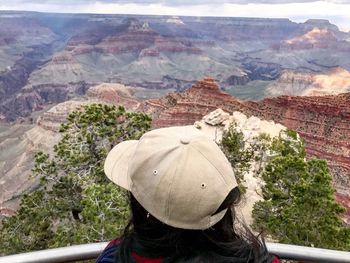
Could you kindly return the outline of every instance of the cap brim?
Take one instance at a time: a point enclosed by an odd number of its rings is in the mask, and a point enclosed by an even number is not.
[[[114,183],[124,188],[125,189],[130,191],[131,183],[128,173],[129,162],[131,161],[134,155],[136,148],[138,144],[138,140],[129,140],[120,143],[113,148],[108,154],[104,164],[104,171],[107,177]]]

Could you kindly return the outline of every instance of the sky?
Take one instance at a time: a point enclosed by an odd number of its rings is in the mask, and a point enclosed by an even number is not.
[[[318,18],[327,19],[338,26],[345,31],[350,31],[350,0],[325,0],[321,1],[309,0],[255,0],[251,1],[243,0],[172,0],[168,1],[158,0],[139,0],[135,1],[121,0],[0,0],[0,10],[18,10],[29,11],[52,12],[75,13],[125,14],[148,14],[163,15],[216,16],[239,17],[255,17],[288,18],[297,22],[303,22],[310,18]]]

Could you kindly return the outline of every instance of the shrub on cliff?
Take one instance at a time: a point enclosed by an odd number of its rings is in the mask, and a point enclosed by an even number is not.
[[[7,254],[84,243],[111,239],[118,235],[129,217],[128,207],[124,192],[106,179],[103,170],[103,165],[106,155],[113,146],[124,140],[137,139],[150,128],[150,119],[146,114],[125,112],[125,108],[98,104],[93,104],[84,107],[81,111],[76,111],[70,114],[66,122],[61,127],[62,139],[54,148],[55,156],[52,158],[47,154],[41,152],[36,154],[33,175],[39,177],[41,182],[37,189],[23,197],[18,211],[15,216],[4,219],[0,228],[0,254]]]
[[[350,246],[350,229],[344,225],[339,216],[346,210],[334,201],[334,190],[331,185],[331,177],[326,162],[322,160],[315,159],[308,161],[296,156],[289,155],[276,157],[268,164],[262,176],[266,184],[263,188],[263,193],[264,201],[260,201],[255,204],[253,214],[255,221],[254,225],[257,230],[264,230],[274,238],[283,243],[345,250],[349,250]]]
[[[254,172],[255,176],[261,176],[265,184],[262,188],[263,201],[259,201],[254,205],[253,216],[254,221],[253,228],[258,231],[264,231],[275,240],[284,243],[345,250],[350,250],[350,228],[344,225],[340,218],[345,209],[335,201],[330,172],[325,161],[317,159],[306,160],[305,146],[297,133],[291,130],[281,131],[280,136],[273,138],[263,134],[249,142],[245,142],[243,133],[233,124],[223,134],[221,146],[232,165],[238,182],[241,189],[245,190],[245,177],[254,164],[260,163],[261,169]]]
[[[253,227],[259,231],[263,230],[272,237],[283,243],[343,250],[350,250],[350,228],[343,223],[340,217],[346,210],[342,206],[335,201],[335,191],[332,185],[332,178],[326,162],[319,159],[305,160],[305,149],[302,141],[297,139],[296,135],[291,131],[287,131],[279,138],[275,138],[271,141],[270,148],[272,155],[269,159],[262,173],[262,177],[265,183],[262,189],[264,201],[260,201],[255,204],[253,212],[254,223]]]
[[[246,188],[244,184],[245,180],[244,176],[249,170],[251,166],[251,162],[253,159],[254,152],[252,148],[248,147],[244,140],[244,136],[242,132],[237,131],[235,123],[231,125],[223,134],[220,144],[222,150],[231,164],[234,171],[237,182],[241,191],[241,192],[245,193]]]
[[[120,141],[131,139],[137,139],[150,128],[150,118],[140,113],[128,113],[121,107],[94,104],[87,106],[81,111],[77,111],[70,114],[66,123],[61,126],[62,139],[54,148],[55,155],[52,159],[48,154],[40,153],[36,154],[33,175],[41,178],[40,187],[23,197],[20,207],[15,216],[4,219],[0,228],[0,254],[6,254],[106,240],[113,239],[124,226],[129,215],[126,198],[123,191],[107,180],[103,172],[103,165],[107,152]],[[350,249],[350,230],[343,225],[339,217],[344,209],[335,202],[331,179],[326,163],[320,160],[305,160],[305,149],[303,143],[295,132],[289,130],[282,132],[278,138],[271,138],[263,134],[251,142],[245,142],[243,134],[233,125],[223,135],[221,146],[232,165],[241,188],[245,189],[245,175],[250,169],[253,163],[263,163],[256,175],[264,178],[265,184],[262,189],[264,200],[255,204],[253,213],[255,229],[264,231],[280,242],[337,249]]]

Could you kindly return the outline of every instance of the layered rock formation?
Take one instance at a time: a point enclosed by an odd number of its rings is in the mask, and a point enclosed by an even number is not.
[[[166,16],[95,15],[45,14],[13,12],[0,12],[0,121],[24,121],[31,113],[73,98],[80,101],[88,97],[92,100],[125,105],[130,109],[139,109],[152,114],[154,128],[177,124],[190,124],[217,108],[222,108],[228,112],[239,111],[284,123],[288,127],[297,129],[306,138],[309,156],[321,156],[332,161],[332,168],[338,176],[337,184],[345,187],[348,183],[343,175],[349,171],[349,149],[346,143],[348,130],[347,121],[347,95],[319,98],[308,97],[304,98],[286,97],[275,98],[256,103],[241,101],[221,91],[211,78],[204,80],[183,93],[173,93],[161,99],[137,101],[130,89],[118,89],[105,84],[88,91],[89,87],[105,82],[122,84],[148,88],[148,92],[142,91],[140,97],[147,99],[151,94],[164,93],[169,89],[180,91],[187,89],[197,80],[209,75],[214,77],[223,88],[241,87],[248,88],[248,84],[260,81],[274,85],[249,85],[250,98],[256,98],[255,94],[269,95],[265,88],[272,87],[275,95],[283,95],[297,88],[301,95],[324,95],[348,91],[350,63],[348,44],[349,34],[339,31],[337,27],[324,20],[313,20],[298,24],[286,19],[172,17]],[[39,119],[40,129],[57,131],[58,124],[75,105],[68,105],[57,112],[49,111]],[[25,139],[26,128],[15,141],[8,133],[0,139],[0,143],[16,142],[14,162],[20,162],[19,155],[28,149],[19,142]],[[339,67],[334,72],[329,69]]]
[[[79,109],[85,105],[89,103],[85,101],[66,101],[55,106],[50,109],[42,114],[38,119],[37,121],[37,125],[45,130],[50,131],[57,133],[59,132],[60,125],[65,122],[69,114],[70,113],[74,111]]]
[[[16,103],[15,100],[20,100],[25,103],[26,99],[19,99],[17,96],[26,84],[31,73],[34,71],[48,59],[52,53],[53,44],[57,36],[52,30],[39,20],[31,17],[21,16],[11,12],[3,16],[1,11],[0,14],[0,101],[0,115],[3,115],[5,119],[14,120],[17,114],[11,114],[11,104]],[[32,112],[30,108],[32,104],[28,102],[28,107],[23,103],[22,109]]]
[[[178,125],[185,125],[193,123],[197,120],[201,119],[203,116],[218,108],[222,108],[228,112],[232,112],[235,110],[240,110],[244,109],[244,102],[237,99],[226,93],[222,92],[216,82],[211,78],[205,78],[205,79],[196,83],[189,89],[181,93],[172,93],[160,99],[144,101],[138,109],[153,116],[153,127],[162,127]]]
[[[2,26],[0,30],[0,118],[12,121],[25,116],[51,103],[58,103],[84,94],[88,87],[105,82],[112,83],[120,83],[131,86],[153,89],[175,89],[181,92],[197,80],[209,75],[214,77],[223,88],[244,87],[250,89],[246,97],[255,99],[269,94],[250,88],[249,83],[256,81],[270,82],[278,79],[284,70],[293,70],[297,72],[316,72],[327,74],[330,67],[340,67],[350,71],[349,48],[349,34],[342,32],[335,26],[324,20],[312,20],[299,24],[286,19],[240,18],[190,17],[114,15],[49,14],[14,12],[0,12],[0,22]],[[284,77],[285,82],[291,80]]]
[[[158,55],[162,52],[169,52],[173,53],[180,52],[184,52],[196,54],[200,54],[201,50],[195,47],[191,40],[183,40],[176,38],[163,37],[151,28],[147,22],[141,23],[135,19],[130,19],[125,22],[125,30],[114,35],[106,38],[89,50],[94,50],[98,52],[117,54],[128,53],[134,53],[138,54],[142,53],[143,56],[149,55],[154,56]],[[75,47],[69,46],[67,47],[76,54],[76,49],[82,49],[79,47],[80,43],[74,43]]]
[[[1,26],[0,31],[0,46],[4,46],[13,44],[17,43],[20,47],[23,43],[28,48],[32,45],[45,43],[49,43],[56,37],[54,32],[47,26],[37,19],[30,17],[23,16],[14,14],[15,13],[4,15],[3,16],[1,12],[0,17],[0,22]]]
[[[294,38],[283,41],[281,45],[282,48],[299,49],[325,48],[329,48],[337,42],[337,38],[333,32],[327,29],[325,29],[313,28],[312,30],[300,36],[294,37]]]
[[[291,97],[285,96],[274,98],[269,98],[259,102],[242,101],[220,90],[220,89],[213,79],[207,78],[195,84],[188,90],[182,93],[172,93],[160,99],[150,100],[142,103],[138,109],[153,115],[153,127],[162,127],[176,125],[186,125],[194,122],[217,108],[221,108],[228,112],[239,111],[262,118],[262,119],[273,120],[299,132],[306,140],[307,149],[311,156],[316,156],[329,159],[331,166],[336,166],[350,171],[350,150],[349,146],[350,136],[350,111],[348,106],[350,101],[350,93],[343,94],[336,96],[308,97]]]
[[[25,192],[30,190],[38,184],[37,180],[30,179],[34,156],[36,152],[43,151],[52,154],[53,147],[60,139],[59,129],[61,124],[67,120],[68,114],[76,110],[81,110],[84,105],[95,103],[106,103],[118,105],[123,105],[130,110],[136,109],[141,102],[132,97],[135,90],[120,84],[109,84],[105,83],[90,88],[84,100],[71,100],[56,105],[42,113],[37,119],[35,124],[0,125],[0,215],[6,216],[11,215],[18,205],[18,197]]]
[[[339,30],[339,28],[335,25],[331,23],[330,22],[329,20],[325,19],[307,19],[304,24],[303,22],[303,27],[307,30],[311,30],[315,28],[330,30],[335,32]]]
[[[133,90],[129,87],[119,84],[105,83],[91,87],[87,92],[87,96],[85,100],[70,100],[59,104],[53,107],[39,116],[37,121],[37,125],[49,131],[58,132],[61,124],[66,121],[67,117],[69,113],[81,109],[85,105],[93,103],[105,103],[117,105],[121,105],[125,106],[128,110],[134,110],[138,108],[141,102],[134,98],[133,97]]]
[[[11,211],[15,210],[18,204],[17,198],[26,191],[30,190],[37,185],[38,181],[39,180],[30,178],[34,155],[39,150],[51,153],[53,144],[58,142],[59,136],[57,133],[50,131],[39,126],[20,124],[12,126],[0,126],[0,211],[0,216],[9,214]]]
[[[34,156],[37,151],[43,151],[53,155],[53,146],[60,140],[59,127],[65,121],[69,113],[75,110],[79,110],[82,106],[95,101],[68,101],[57,105],[40,115],[35,125],[17,124],[13,126],[0,126],[0,217],[10,215],[17,209],[19,202],[19,197],[24,193],[29,191],[38,185],[38,178],[30,178],[32,167],[33,169]]]
[[[320,73],[297,71],[285,70],[277,80],[268,85],[266,92],[269,96],[291,95],[294,96],[311,96],[334,95],[342,93],[350,92],[350,72],[342,68],[336,67],[324,73]]]
[[[18,149],[19,159],[14,159],[13,164],[19,163],[19,166],[28,171],[30,162],[28,158],[24,158],[28,164],[22,165],[20,159],[21,154],[27,151],[31,152],[41,144],[47,142],[47,148],[52,147],[53,140],[49,140],[48,132],[57,131],[59,123],[63,122],[69,111],[79,108],[82,104],[101,101],[125,106],[129,109],[142,111],[151,115],[153,119],[153,128],[161,127],[192,124],[215,109],[220,108],[229,113],[236,111],[242,112],[248,116],[255,116],[263,120],[270,120],[280,123],[289,128],[297,131],[305,141],[308,158],[317,157],[326,159],[332,171],[335,186],[337,190],[337,197],[348,209],[346,220],[350,220],[350,137],[350,110],[348,106],[350,102],[350,93],[333,96],[305,97],[298,97],[284,96],[265,99],[259,102],[245,101],[240,100],[222,91],[213,79],[207,78],[198,82],[189,89],[181,93],[171,93],[161,98],[142,101],[132,98],[133,92],[125,86],[105,84],[92,88],[88,91],[89,99],[84,101],[68,102],[53,108],[41,116],[38,121],[39,126],[19,138],[15,137],[18,141],[36,138],[36,143],[32,143],[30,148],[23,147]],[[30,186],[24,184],[17,189],[9,187],[13,184],[14,173],[17,174],[19,170],[17,168],[10,172],[2,182],[6,182],[6,188],[19,193]],[[261,122],[253,118],[249,120],[253,126]],[[8,140],[1,143],[8,144]]]
[[[105,83],[91,87],[86,93],[90,100],[92,99],[116,105],[120,105],[121,104],[125,106],[128,110],[133,110],[139,107],[140,103],[136,98],[133,98],[135,89],[120,84]]]
[[[284,96],[265,99],[259,102],[242,101],[221,91],[216,83],[211,79],[204,79],[185,92],[170,94],[160,99],[146,101],[138,108],[152,115],[154,127],[160,127],[191,124],[217,108],[221,108],[227,112],[239,111],[251,116],[253,115],[265,120],[272,120],[298,132],[305,141],[308,158],[316,157],[326,159],[332,171],[335,186],[337,190],[337,198],[344,203],[348,209],[346,220],[350,221],[350,111],[349,107],[350,103],[350,93],[342,94],[335,96],[307,97],[296,97]]]
[[[337,190],[337,197],[349,208],[350,202],[350,195],[349,191],[350,183],[350,113],[349,105],[350,101],[350,93],[346,93],[335,96],[307,97],[293,97],[285,96],[265,99],[260,102],[246,102],[248,107],[244,112],[269,120],[273,120],[282,124],[289,128],[297,131],[305,141],[307,153],[309,157],[316,157],[326,159],[332,171],[335,186]],[[347,220],[350,220],[350,210],[348,208]]]
[[[88,86],[85,82],[79,82],[77,83],[70,83],[66,85],[56,84],[42,84],[34,86],[30,85],[27,86],[22,89],[21,92],[6,99],[0,104],[0,112],[2,112],[5,120],[10,121],[14,121],[20,118],[25,117],[29,117],[33,111],[39,111],[46,107],[46,106],[62,102],[75,96],[84,94]]]

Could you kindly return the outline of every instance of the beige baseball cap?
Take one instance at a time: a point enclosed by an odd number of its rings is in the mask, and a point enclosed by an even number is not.
[[[153,216],[162,222],[174,227],[186,229],[207,229],[222,219],[227,209],[215,213],[230,192],[237,184],[231,165],[223,153],[214,141],[199,130],[192,126],[182,126],[157,129],[146,133],[138,140],[125,141],[115,146],[109,153],[105,161],[104,170],[108,178],[116,184],[130,191],[142,206]]]

